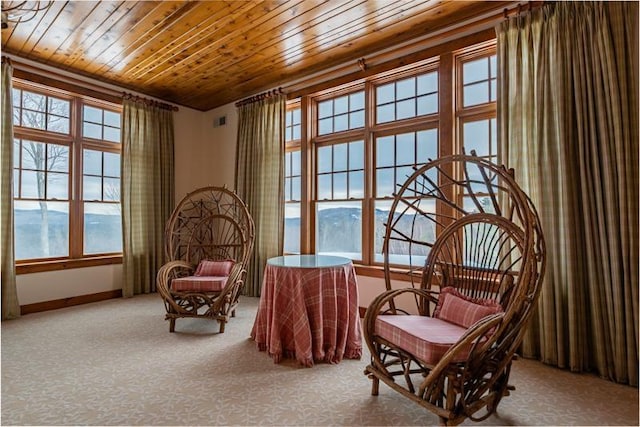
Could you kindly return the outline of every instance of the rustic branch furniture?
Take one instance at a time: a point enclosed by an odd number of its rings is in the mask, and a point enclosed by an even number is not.
[[[239,296],[243,287],[247,264],[252,251],[254,239],[254,223],[244,202],[233,192],[225,188],[217,187],[204,187],[196,190],[186,195],[178,204],[167,223],[165,233],[165,255],[169,261],[159,269],[157,276],[157,288],[164,302],[166,313],[166,319],[170,321],[170,332],[174,332],[176,319],[185,317],[206,318],[216,320],[220,323],[220,333],[224,333],[225,325],[235,313]]]
[[[358,304],[358,292],[355,270],[350,259],[342,257],[323,255],[289,255],[268,259],[265,270],[259,307],[251,334],[260,351],[266,351],[277,364],[283,358],[295,358],[301,366],[312,367],[315,361],[323,361],[334,364],[339,363],[343,358],[360,359],[362,350],[361,329]]]
[[[430,162],[413,173],[395,195],[388,217],[383,245],[385,279],[387,290],[375,298],[366,311],[364,322],[364,336],[371,353],[371,363],[364,372],[372,379],[372,395],[378,395],[380,381],[436,414],[442,424],[456,425],[468,418],[477,421],[485,419],[495,412],[501,399],[514,389],[508,383],[511,365],[537,301],[544,269],[545,249],[538,215],[530,200],[514,180],[512,172],[474,155],[453,155]],[[392,289],[391,274],[406,273],[410,287]]]

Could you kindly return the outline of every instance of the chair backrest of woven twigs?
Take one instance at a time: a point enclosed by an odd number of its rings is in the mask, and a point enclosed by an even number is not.
[[[444,230],[431,249],[426,262],[422,286],[426,288],[437,287],[441,290],[445,287],[453,287],[460,293],[474,299],[493,300],[505,306],[509,304],[509,298],[517,283],[524,250],[524,236],[521,230],[503,217],[486,213],[474,213],[457,220]]]
[[[236,194],[225,188],[219,187],[205,187],[189,193],[177,206],[167,224],[165,240],[165,252],[169,261],[182,260],[196,266],[202,259],[220,260],[231,259],[246,265],[251,252],[254,236],[254,224],[245,204]]]
[[[455,155],[437,159],[415,170],[396,193],[387,219],[383,250],[385,274],[387,289],[392,289],[390,272],[405,268],[410,286],[434,291],[450,285],[470,298],[495,300],[505,307],[505,321],[517,316],[529,317],[531,309],[530,302],[537,296],[544,267],[544,242],[538,216],[530,200],[513,178],[513,172],[475,155]],[[425,299],[418,304],[420,311],[426,313],[431,309]],[[409,268],[392,263],[401,255],[409,264]]]

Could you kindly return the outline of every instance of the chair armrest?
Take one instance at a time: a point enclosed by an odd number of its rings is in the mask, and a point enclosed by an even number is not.
[[[244,280],[244,277],[246,273],[246,269],[242,263],[239,262],[234,264],[229,273],[225,286],[221,292],[221,295],[224,295],[232,290],[238,283],[242,284]]]
[[[209,312],[229,312],[233,306],[237,304],[240,295],[243,289],[245,277],[247,272],[244,264],[240,262],[234,264],[230,272],[224,287],[218,295],[216,295],[208,311]]]
[[[156,285],[159,292],[164,296],[169,296],[170,292],[170,282],[176,275],[178,270],[186,270],[190,273],[194,272],[194,267],[190,264],[184,261],[177,260],[166,263],[159,269],[156,278]]]

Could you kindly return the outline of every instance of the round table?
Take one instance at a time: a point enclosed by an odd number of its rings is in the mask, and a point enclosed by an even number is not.
[[[349,258],[336,256],[318,254],[320,255],[309,254],[311,255],[288,255],[271,258],[267,260],[267,265],[270,265],[278,267],[303,268],[319,268],[341,266],[352,263]]]
[[[315,361],[324,361],[330,363],[338,363],[344,358],[360,359],[362,351],[361,326],[359,316],[358,291],[355,271],[351,259],[330,255],[289,255],[271,258],[267,261],[264,273],[259,307],[251,334],[259,349],[268,353],[277,364],[283,358],[295,358],[301,364],[308,367],[313,365]]]

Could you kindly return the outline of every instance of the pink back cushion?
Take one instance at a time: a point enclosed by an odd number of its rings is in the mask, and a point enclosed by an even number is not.
[[[208,260],[201,260],[193,276],[229,276],[231,270],[235,263],[233,260],[216,261]]]
[[[441,290],[439,298],[433,317],[467,328],[468,328],[484,317],[504,311],[502,307],[498,302],[492,300],[474,299],[467,297],[460,293],[452,287],[446,287]]]

